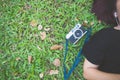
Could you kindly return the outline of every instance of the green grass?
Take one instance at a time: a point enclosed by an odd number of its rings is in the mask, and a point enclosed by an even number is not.
[[[64,45],[65,39],[65,35],[73,28],[75,24],[79,23],[83,23],[86,19],[88,22],[87,26],[88,25],[89,27],[91,22],[94,22],[93,29],[93,33],[99,30],[104,27],[103,24],[99,24],[95,16],[91,13],[90,12],[92,1],[93,0],[1,0],[0,3],[0,79],[3,80],[41,80],[39,76],[40,73],[44,73],[44,75],[43,80],[54,80],[55,77],[58,80],[63,80],[63,69],[62,65],[63,61],[63,50],[50,50],[50,46],[57,44]],[[67,68],[69,68],[73,61],[75,56],[79,50],[80,47],[83,42],[84,38],[83,40],[78,43],[78,44],[70,46],[70,51],[67,57]],[[38,30],[37,26],[33,27],[29,23],[33,20],[35,20],[38,24],[39,25],[40,24],[45,28],[49,27],[51,31],[47,32],[47,37],[42,41],[40,37],[40,32],[45,31],[43,30]],[[85,80],[82,76],[82,63],[78,65],[78,66],[72,75],[71,74],[70,80]],[[56,67],[51,63],[53,62],[55,58],[56,58],[60,59],[61,63],[61,67]],[[49,75],[47,74],[49,70],[59,70],[59,74],[55,75]],[[29,55],[33,56],[33,60],[31,64],[28,64],[28,60],[27,59]],[[20,57],[21,59],[17,62],[16,58]],[[39,45],[41,49],[38,48]]]

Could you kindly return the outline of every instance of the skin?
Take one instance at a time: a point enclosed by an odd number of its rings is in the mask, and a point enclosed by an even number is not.
[[[99,65],[97,65],[93,64],[86,59],[85,59],[83,67],[83,75],[85,79],[90,80],[120,80],[120,74],[107,73],[102,71],[98,70]]]
[[[90,80],[120,80],[120,74],[117,74],[109,73],[98,70],[99,65],[94,64],[90,62],[85,58],[84,64],[83,67],[83,75],[85,79]],[[120,0],[117,0],[117,5],[116,3],[117,8],[117,12],[119,20],[120,22]],[[120,30],[120,25],[118,25],[114,27],[114,29],[119,30]]]
[[[117,4],[116,5],[117,9],[117,13],[119,21],[120,21],[120,0],[117,0]],[[120,24],[116,26],[115,25],[114,29],[119,30],[120,30]]]

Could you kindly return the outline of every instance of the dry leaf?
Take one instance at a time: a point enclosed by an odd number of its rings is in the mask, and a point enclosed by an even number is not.
[[[54,80],[57,80],[55,77]]]
[[[40,32],[41,41],[42,39],[43,41],[46,37],[46,32]]]
[[[49,73],[49,75],[54,75],[59,73],[59,71],[57,70],[50,70]]]
[[[77,18],[74,19],[77,21],[79,21],[79,19]]]
[[[91,22],[90,24],[91,26],[94,25],[94,22]]]
[[[42,74],[41,72],[39,75],[40,78],[43,78],[44,76],[43,72]]]
[[[59,59],[55,59],[53,62],[53,64],[57,67],[61,66],[60,65],[60,60]]]
[[[32,60],[32,56],[28,56],[28,63],[31,64]]]
[[[50,28],[44,28],[44,30],[48,32],[49,30],[50,32]]]
[[[39,46],[36,47],[40,50],[41,50],[43,49]]]
[[[13,72],[13,75],[16,76],[20,73],[17,72]]]
[[[32,6],[28,4],[24,4],[26,5],[22,8],[26,10],[27,10],[31,8]]]
[[[30,23],[31,26],[33,27],[37,26],[38,22],[36,20],[32,20]]]
[[[53,47],[52,45],[50,49],[53,50],[59,50],[57,49],[62,50],[63,48],[63,46],[61,45],[53,45]]]
[[[37,34],[33,34],[34,37],[38,37],[40,35]]]
[[[101,20],[98,20],[98,23],[101,24]]]
[[[0,48],[0,53],[2,53],[2,50]]]
[[[21,60],[21,58],[19,57],[17,57],[16,60],[17,61]]]
[[[88,21],[85,20],[83,23],[83,26],[87,26],[88,25]]]
[[[43,26],[42,28],[42,25],[38,25],[38,30],[42,30]]]
[[[88,24],[88,22],[89,21],[85,20],[84,23]]]

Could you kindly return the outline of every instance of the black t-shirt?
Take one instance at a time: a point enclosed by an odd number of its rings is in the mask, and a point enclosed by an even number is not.
[[[109,28],[103,29],[93,35],[90,39],[83,47],[83,52],[84,56],[88,59],[87,60],[94,64],[99,65],[99,68],[98,69],[105,72],[114,73],[119,73],[120,75],[120,30],[115,30],[115,29],[111,27],[112,28]]]

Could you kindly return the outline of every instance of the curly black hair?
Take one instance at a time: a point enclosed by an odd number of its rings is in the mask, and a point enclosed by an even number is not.
[[[92,13],[94,13],[97,17],[97,19],[101,21],[107,23],[105,24],[113,25],[117,25],[117,24],[114,17],[114,13],[116,10],[116,0],[94,0],[93,2],[92,9]]]

